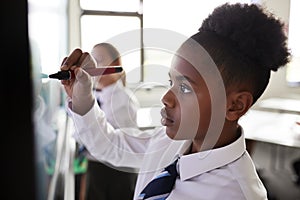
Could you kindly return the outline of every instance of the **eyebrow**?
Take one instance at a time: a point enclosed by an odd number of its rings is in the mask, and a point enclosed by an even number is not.
[[[186,76],[182,75],[179,75],[175,77],[177,79],[175,80],[183,81],[187,81],[191,83],[196,84],[196,82],[190,78]],[[168,74],[169,74],[169,77],[171,77],[170,71]]]

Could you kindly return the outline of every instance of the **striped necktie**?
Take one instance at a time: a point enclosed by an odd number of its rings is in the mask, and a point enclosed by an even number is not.
[[[102,103],[101,102],[99,99],[97,99],[97,103],[100,108],[101,108]]]
[[[95,100],[96,98],[97,103],[101,109],[102,102],[100,101],[100,97],[96,95],[95,96]],[[94,89],[95,94],[100,93],[100,92],[103,90],[94,88],[93,91]]]
[[[174,186],[176,179],[178,175],[176,168],[177,163],[178,159],[175,160],[175,161],[168,166],[146,186],[140,194],[138,198],[140,200],[144,200],[148,199],[155,200],[163,200],[167,198],[171,192]]]

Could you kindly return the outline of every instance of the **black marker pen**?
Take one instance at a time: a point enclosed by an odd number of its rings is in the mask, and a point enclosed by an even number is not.
[[[86,69],[82,69],[85,71],[91,76],[98,76],[110,74],[114,73],[118,73],[123,71],[123,68],[120,66],[112,66],[114,67],[107,66],[109,67],[92,68]],[[68,80],[72,79],[75,75],[73,70],[64,70],[60,71],[56,72],[58,73],[50,74],[49,77],[50,78],[62,80]]]

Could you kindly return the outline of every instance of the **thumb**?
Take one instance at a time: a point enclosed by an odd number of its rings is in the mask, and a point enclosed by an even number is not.
[[[76,68],[74,71],[76,79],[73,89],[72,104],[72,110],[77,113],[83,115],[89,111],[92,107],[94,102],[94,99],[92,93],[92,86],[91,77],[84,70],[80,68]]]
[[[91,79],[87,72],[80,68],[76,68],[75,70],[75,74],[76,78],[78,81],[79,82],[84,85],[89,84],[91,84]]]

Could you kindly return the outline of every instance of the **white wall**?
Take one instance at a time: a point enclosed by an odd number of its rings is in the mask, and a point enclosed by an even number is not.
[[[300,99],[300,87],[297,88],[288,86],[286,80],[286,67],[283,67],[276,72],[272,73],[271,79],[269,85],[260,100],[271,97],[283,97],[296,99]],[[289,18],[290,0],[261,0],[261,4],[277,16],[287,24],[288,24],[289,20]]]

